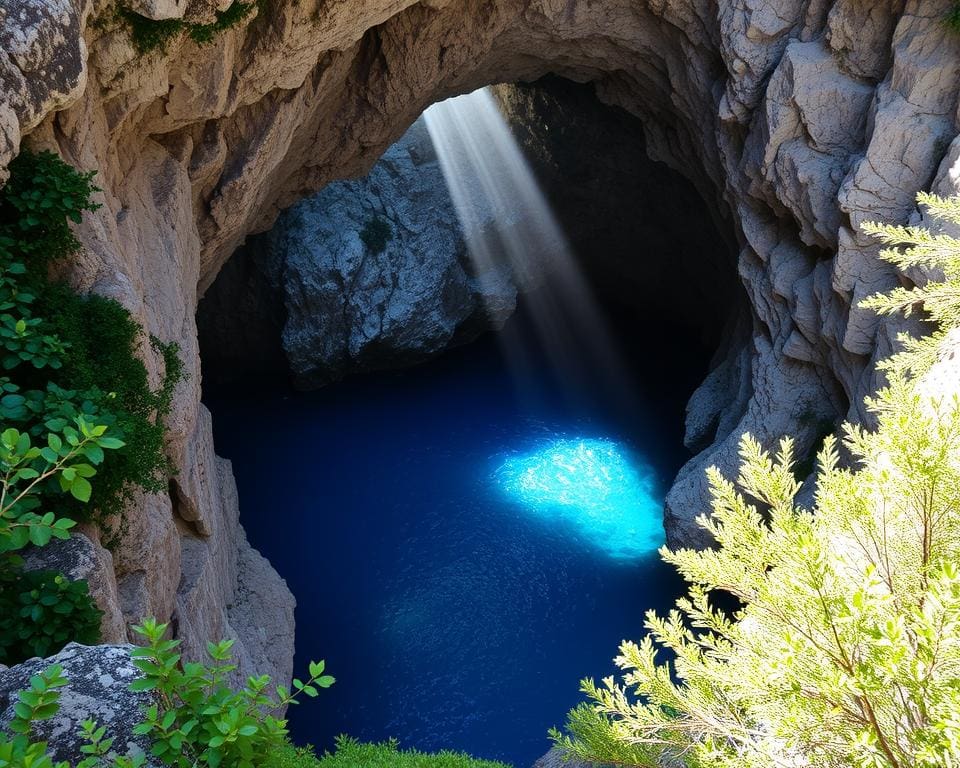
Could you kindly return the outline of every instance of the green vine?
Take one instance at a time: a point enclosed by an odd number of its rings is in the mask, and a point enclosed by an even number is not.
[[[44,546],[53,539],[65,539],[78,520],[98,522],[108,544],[123,531],[123,510],[136,490],[165,491],[173,468],[165,452],[164,416],[170,410],[174,387],[184,375],[176,344],[150,338],[152,349],[165,361],[165,379],[157,390],[151,389],[145,365],[139,355],[145,340],[141,327],[119,303],[99,296],[79,297],[66,285],[48,281],[48,265],[71,257],[81,246],[69,225],[80,221],[84,212],[97,210],[93,173],[78,172],[51,152],[23,152],[10,165],[10,181],[0,192],[0,367],[6,375],[0,376],[0,618],[0,661],[10,664],[34,655],[54,652],[71,640],[97,641],[100,617],[84,582],[71,583],[58,573],[29,574],[15,553],[27,545]]]

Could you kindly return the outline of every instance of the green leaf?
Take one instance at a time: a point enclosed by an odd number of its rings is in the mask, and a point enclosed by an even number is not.
[[[76,477],[70,487],[70,492],[73,497],[83,502],[88,502],[91,496],[92,488],[89,481],[82,477]]]

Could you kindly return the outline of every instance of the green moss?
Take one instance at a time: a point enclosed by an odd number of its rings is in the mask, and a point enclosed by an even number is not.
[[[266,0],[253,0],[247,3],[238,0],[225,10],[217,13],[215,21],[209,24],[196,24],[180,19],[155,20],[141,15],[121,4],[117,9],[117,16],[128,28],[134,45],[139,53],[144,54],[154,51],[165,51],[169,43],[181,33],[186,32],[197,44],[206,44],[212,41],[220,32],[238,25],[250,16],[254,10],[265,10]]]
[[[367,221],[360,233],[360,238],[368,250],[375,254],[383,252],[386,247],[387,243],[392,237],[392,230],[388,222],[379,217],[375,217]]]
[[[945,18],[945,22],[948,27],[955,32],[960,33],[960,2],[955,2]]]
[[[216,14],[216,21],[210,24],[199,24],[189,25],[188,31],[191,38],[198,44],[205,44],[211,42],[217,34],[239,24],[251,14],[258,6],[258,2],[242,2],[238,0],[225,10]]]
[[[39,296],[38,309],[47,317],[53,330],[70,347],[57,378],[85,395],[114,417],[114,423],[126,445],[109,456],[98,473],[89,505],[66,499],[67,514],[74,519],[89,519],[92,515],[101,522],[121,513],[137,487],[152,493],[165,491],[173,468],[165,452],[165,431],[161,416],[169,410],[172,389],[183,373],[175,345],[160,345],[165,359],[169,358],[165,380],[156,392],[150,389],[147,371],[138,354],[145,339],[139,325],[124,307],[114,300],[94,295],[86,297],[77,296],[64,285],[51,285]]]
[[[134,46],[140,54],[144,54],[157,50],[164,51],[170,41],[186,29],[187,24],[180,19],[154,20],[141,15],[123,6],[118,6],[117,15],[127,26]]]
[[[340,737],[337,741],[336,752],[318,758],[310,748],[298,748],[288,746],[275,752],[265,768],[509,768],[504,763],[478,760],[464,754],[447,751],[431,754],[414,751],[400,751],[395,741],[379,744],[365,744],[346,737]]]

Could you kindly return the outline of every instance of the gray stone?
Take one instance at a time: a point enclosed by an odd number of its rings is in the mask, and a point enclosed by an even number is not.
[[[487,327],[500,327],[515,308],[517,290],[508,268],[492,269],[480,276],[470,267],[457,216],[423,121],[418,121],[392,146],[362,180],[336,182],[284,212],[262,244],[261,269],[272,278],[283,297],[287,317],[281,337],[295,385],[311,389],[355,372],[405,366],[428,358],[458,342],[466,341]],[[375,221],[390,229],[382,249],[364,244],[363,231]]]
[[[80,724],[90,718],[107,729],[106,737],[114,739],[113,750],[119,754],[144,753],[150,747],[143,738],[135,735],[132,729],[143,719],[142,712],[152,701],[150,693],[132,693],[128,686],[141,675],[130,660],[129,645],[106,645],[91,647],[70,643],[57,655],[44,659],[35,658],[0,672],[0,726],[6,726],[14,716],[13,707],[17,700],[17,693],[29,687],[30,677],[56,664],[61,666],[69,684],[61,689],[59,712],[51,719],[38,722],[34,728],[35,737],[48,742],[48,748],[55,761],[65,760],[74,765],[85,756],[81,753]]]
[[[112,554],[82,532],[73,532],[68,540],[52,540],[45,548],[30,547],[23,551],[24,568],[31,571],[44,570],[56,570],[74,581],[87,580],[92,598],[104,613],[101,623],[101,641],[105,643],[122,643],[127,641],[126,626],[121,612]]]

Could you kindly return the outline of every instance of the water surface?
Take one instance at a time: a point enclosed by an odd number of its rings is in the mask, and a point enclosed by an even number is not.
[[[252,543],[271,560],[297,597],[297,670],[302,673],[309,658],[325,658],[337,685],[290,713],[294,739],[328,749],[339,732],[369,741],[397,737],[404,746],[428,750],[452,748],[526,767],[549,748],[547,728],[562,724],[566,711],[580,700],[579,678],[609,674],[619,641],[641,636],[644,610],[670,607],[678,591],[677,577],[655,555],[663,536],[660,519],[663,494],[685,455],[680,446],[683,401],[701,374],[701,361],[679,340],[642,339],[629,384],[638,399],[626,405],[597,390],[572,394],[543,361],[528,358],[519,388],[496,335],[491,335],[410,371],[359,377],[308,395],[269,389],[209,395],[218,452],[234,460],[243,520]],[[509,325],[506,338],[523,336],[527,330],[521,317]]]

